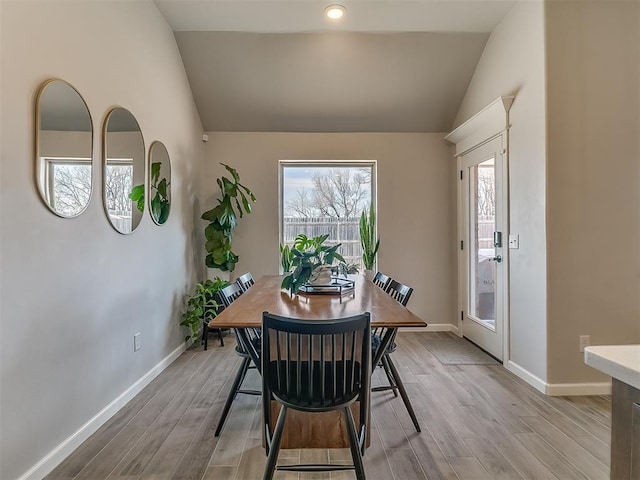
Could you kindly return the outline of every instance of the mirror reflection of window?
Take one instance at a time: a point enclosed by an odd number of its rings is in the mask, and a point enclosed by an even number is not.
[[[45,191],[47,203],[64,217],[72,217],[78,212],[83,210],[90,198],[92,186],[91,158],[44,158],[45,170]]]
[[[105,174],[105,200],[107,210],[112,222],[116,223],[116,228],[123,233],[131,233],[132,217],[132,202],[129,196],[132,189],[133,181],[133,159],[108,159]]]
[[[36,178],[41,197],[52,212],[62,217],[68,218],[77,216],[85,210],[90,200],[92,188],[92,159],[93,125],[87,106],[78,92],[65,81],[53,79],[46,82],[41,86],[36,97]]]
[[[110,111],[106,118],[103,138],[104,146],[104,183],[103,192],[105,209],[111,224],[119,232],[125,234],[133,232],[141,221],[144,211],[144,202],[135,201],[131,192],[137,187],[144,191],[145,185],[145,149],[141,130],[135,118],[128,110],[118,107]]]

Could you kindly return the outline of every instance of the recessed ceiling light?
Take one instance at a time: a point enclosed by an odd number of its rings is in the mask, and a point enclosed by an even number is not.
[[[338,4],[333,4],[325,7],[325,14],[328,18],[333,20],[337,20],[343,17],[347,9],[343,6]]]

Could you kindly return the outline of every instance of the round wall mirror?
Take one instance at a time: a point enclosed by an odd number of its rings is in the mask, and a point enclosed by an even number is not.
[[[170,212],[171,196],[170,186],[171,176],[171,170],[169,154],[165,146],[162,142],[156,141],[151,144],[149,154],[149,170],[150,174],[149,187],[149,206],[152,219],[156,224],[161,225],[167,221]]]
[[[103,189],[105,210],[112,226],[119,232],[125,234],[133,232],[139,224],[143,216],[145,205],[145,149],[142,133],[138,123],[133,115],[124,108],[116,107],[109,112],[105,120],[103,132]]]
[[[93,124],[87,105],[76,89],[64,80],[52,79],[45,82],[40,88],[36,97],[35,147],[36,181],[41,196],[44,202],[52,212],[62,217],[69,218],[77,216],[83,212],[88,205],[92,191],[92,164]]]

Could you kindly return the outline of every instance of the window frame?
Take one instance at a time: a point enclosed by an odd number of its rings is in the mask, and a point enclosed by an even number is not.
[[[286,167],[303,168],[315,168],[319,167],[332,168],[362,168],[367,166],[371,168],[371,203],[377,215],[378,211],[377,204],[377,160],[279,160],[278,165],[278,245],[283,244],[284,228],[284,171]],[[281,274],[280,253],[278,249],[278,269]],[[376,237],[378,234],[378,223],[376,220]]]

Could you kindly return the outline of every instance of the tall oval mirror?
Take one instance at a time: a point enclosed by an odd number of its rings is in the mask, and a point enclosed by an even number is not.
[[[62,217],[69,218],[77,216],[87,208],[92,192],[92,162],[93,124],[87,105],[76,89],[64,80],[52,79],[45,82],[40,88],[36,97],[36,107],[35,140],[36,180],[41,197],[52,212]]]
[[[152,219],[156,224],[161,225],[167,221],[170,212],[171,196],[170,186],[171,176],[171,170],[169,154],[165,146],[162,142],[156,141],[151,144],[149,154],[149,169],[150,173],[149,190],[149,206]]]
[[[103,155],[104,167],[103,172],[104,204],[107,215],[113,227],[119,232],[125,234],[133,232],[139,224],[143,216],[145,205],[144,195],[145,189],[145,151],[142,133],[138,123],[133,115],[124,108],[116,107],[109,112],[105,120],[103,132]]]

